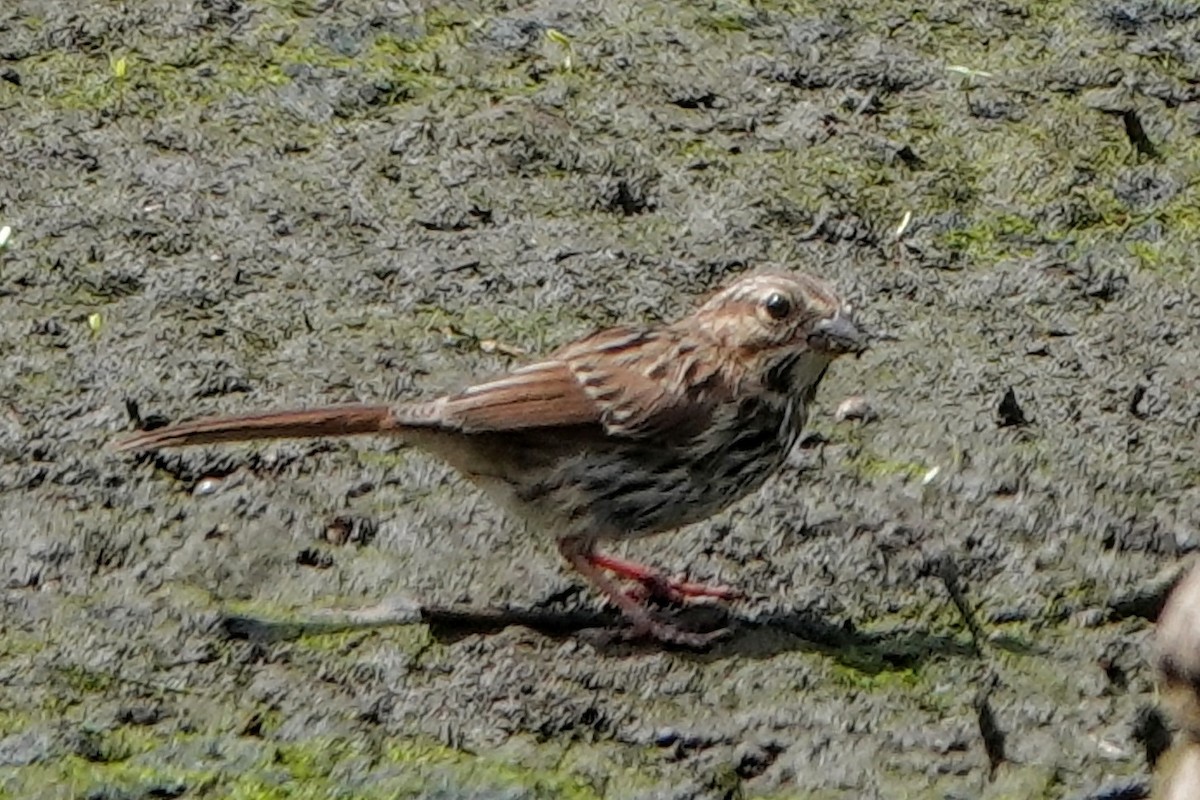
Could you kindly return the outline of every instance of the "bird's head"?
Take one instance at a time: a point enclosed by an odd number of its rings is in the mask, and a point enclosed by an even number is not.
[[[860,354],[867,348],[867,336],[854,319],[849,308],[827,283],[799,272],[772,272],[746,276],[720,291],[696,312],[696,321],[725,347],[736,353],[747,374],[758,377],[767,387],[788,393],[795,391],[811,394],[830,362],[839,356],[850,353]]]

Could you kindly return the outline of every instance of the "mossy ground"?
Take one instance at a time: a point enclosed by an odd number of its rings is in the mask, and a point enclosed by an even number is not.
[[[374,0],[97,4],[20,0],[0,6],[0,225],[13,228],[0,262],[0,556],[8,571],[0,601],[0,795],[18,797],[1077,797],[1107,785],[1147,786],[1146,712],[1157,702],[1147,661],[1150,624],[1125,599],[1200,543],[1195,240],[1200,226],[1200,12],[1187,4],[1146,2],[945,3],[815,2],[387,3]],[[560,565],[550,537],[525,533],[440,464],[386,441],[210,448],[135,462],[103,449],[129,422],[126,406],[175,418],[208,412],[429,396],[610,323],[672,319],[733,275],[764,264],[806,269],[832,280],[883,338],[868,356],[838,366],[822,388],[809,442],[757,497],[691,530],[617,547],[668,570],[740,585],[751,597],[731,608],[734,637],[702,655],[612,643],[589,628],[617,625]],[[369,607],[392,595],[437,604],[583,619],[579,626],[415,625],[264,640],[227,635],[224,614],[299,623],[323,610]],[[951,562],[984,637],[974,642],[935,567]],[[837,423],[829,411],[848,394],[865,394],[878,420]],[[1011,386],[1028,424],[1002,427],[998,404]],[[984,704],[1005,738],[998,764],[981,734]],[[339,547],[327,535],[339,525],[358,536]]]

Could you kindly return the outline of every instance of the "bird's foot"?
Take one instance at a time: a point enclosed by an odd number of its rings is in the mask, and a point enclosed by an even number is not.
[[[644,586],[651,580],[651,586],[657,585],[658,573],[642,565],[592,553],[581,547],[573,540],[564,540],[559,543],[560,551],[572,566],[619,608],[631,625],[620,637],[628,640],[650,638],[664,643],[696,649],[702,649],[731,632],[728,628],[702,633],[685,631],[671,624],[657,620],[642,603],[624,591],[605,574],[602,569],[632,577]],[[726,587],[719,587],[726,592],[720,596],[727,596]],[[667,581],[664,585],[671,586],[672,582]],[[708,590],[714,587],[701,587]]]
[[[733,587],[689,582],[680,578],[669,578],[657,570],[639,563],[593,552],[586,557],[592,565],[609,571],[621,577],[636,581],[640,586],[626,592],[629,597],[638,602],[653,599],[682,604],[689,598],[700,597],[711,597],[723,600],[734,600],[744,597],[743,593]]]

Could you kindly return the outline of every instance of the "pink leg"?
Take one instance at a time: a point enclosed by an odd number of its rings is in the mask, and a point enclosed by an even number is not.
[[[661,598],[673,602],[681,602],[689,597],[712,597],[724,600],[731,600],[741,598],[743,594],[733,587],[718,585],[714,586],[675,580],[666,577],[656,570],[636,562],[598,553],[591,553],[584,556],[593,566],[608,570],[619,576],[640,582],[649,596]]]
[[[560,552],[572,567],[604,594],[633,624],[632,636],[649,636],[659,641],[693,647],[703,647],[728,633],[726,629],[703,634],[683,631],[672,625],[656,620],[642,604],[625,592],[601,571],[598,565],[594,565],[595,554],[590,552],[589,546],[576,540],[566,539],[558,542]]]

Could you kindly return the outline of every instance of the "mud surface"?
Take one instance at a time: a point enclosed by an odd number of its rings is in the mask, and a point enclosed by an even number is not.
[[[131,3],[8,0],[0,6],[0,223],[13,229],[0,263],[0,795],[56,797],[1142,797],[1169,735],[1156,708],[1146,646],[1166,578],[1200,540],[1198,232],[1200,221],[1200,4],[1150,1],[1029,3],[539,2],[453,3],[165,0]],[[440,464],[381,440],[205,448],[135,460],[103,450],[130,423],[129,403],[146,418],[433,395],[607,323],[672,318],[742,270],[774,264],[811,270],[836,282],[887,340],[825,381],[807,443],[762,493],[705,524],[616,550],[698,579],[736,583],[753,597],[728,609],[736,635],[703,655],[609,641],[619,620],[561,564],[550,540],[524,532]],[[503,614],[333,633],[263,626],[402,600]],[[878,419],[837,423],[833,411],[849,395],[864,395]],[[952,572],[983,634],[977,646],[947,589]]]

